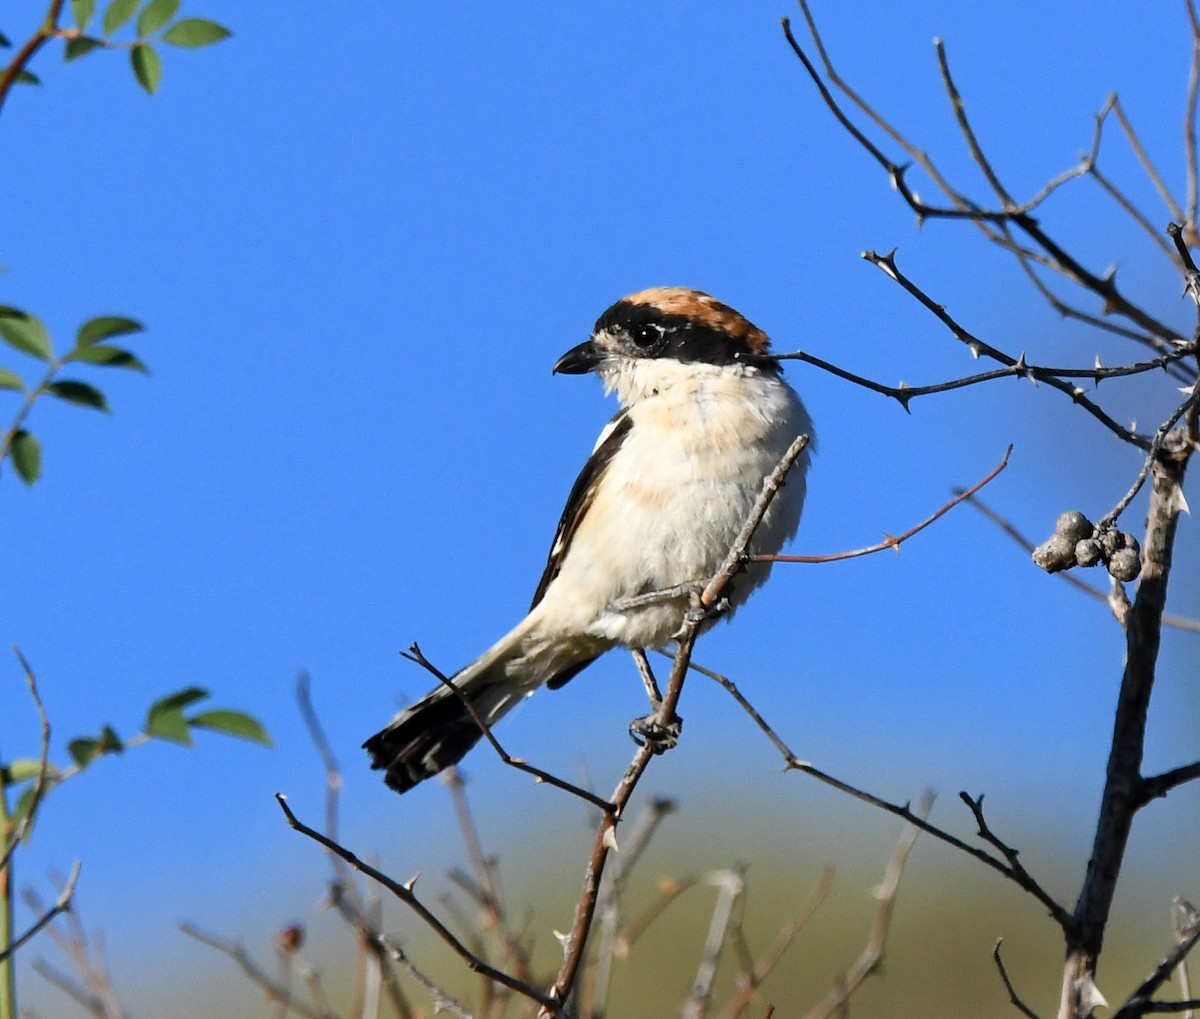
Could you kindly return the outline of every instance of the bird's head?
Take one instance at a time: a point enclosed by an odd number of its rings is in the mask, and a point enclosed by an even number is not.
[[[616,302],[599,317],[588,340],[565,353],[554,366],[554,373],[579,374],[596,371],[609,391],[616,389],[623,405],[672,384],[678,378],[707,371],[719,372],[778,373],[780,364],[771,356],[767,335],[732,308],[701,291],[680,287],[656,287],[635,293]]]

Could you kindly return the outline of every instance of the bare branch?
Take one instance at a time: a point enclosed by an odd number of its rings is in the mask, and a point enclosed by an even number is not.
[[[963,100],[954,82],[950,71],[944,43],[941,39],[935,39],[934,44],[942,80],[954,114],[972,157],[1007,210],[1013,208],[1016,204],[1009,193],[1002,185],[981,148],[967,117]]]
[[[1152,997],[1200,940],[1200,925],[1196,925],[1180,939],[1114,1015],[1113,1019],[1133,1019],[1147,1012],[1158,1011],[1181,1011],[1199,1006],[1197,1002],[1153,1002]]]
[[[1091,854],[1083,886],[1074,913],[1075,925],[1068,935],[1068,958],[1064,973],[1063,1008],[1070,1008],[1074,989],[1091,978],[1101,947],[1134,815],[1144,803],[1140,770],[1143,758],[1147,713],[1155,676],[1164,606],[1179,513],[1183,505],[1179,494],[1189,451],[1186,442],[1172,442],[1164,445],[1152,468],[1153,483],[1142,555],[1142,574],[1126,628],[1126,663],[1118,700],[1105,786]]]
[[[5,871],[17,847],[24,838],[35,817],[38,808],[47,786],[49,767],[48,757],[51,734],[51,726],[39,692],[36,678],[27,660],[19,648],[14,645],[13,650],[23,670],[28,688],[40,721],[41,733],[41,742],[38,767],[29,804],[19,822],[11,833],[0,857],[0,873]]]
[[[388,890],[419,916],[426,925],[454,950],[473,972],[478,972],[500,984],[540,1004],[557,1016],[563,1015],[560,1005],[552,998],[506,973],[492,966],[468,949],[413,892],[417,877],[403,885],[356,856],[353,852],[300,821],[292,811],[284,795],[275,794],[290,827],[335,853],[353,868]]]
[[[962,491],[923,521],[898,536],[888,535],[883,542],[859,549],[818,556],[788,555],[753,555],[748,557],[750,561],[763,562],[785,562],[817,564],[859,557],[889,549],[899,550],[901,544],[928,527],[956,506],[987,485],[1005,469],[1012,450],[1010,445],[999,464],[986,476],[969,489]]]
[[[830,866],[823,871],[809,899],[795,919],[786,924],[778,933],[773,943],[754,964],[744,971],[739,980],[737,993],[723,1014],[723,1019],[739,1019],[757,995],[757,989],[776,967],[795,938],[826,898],[832,886],[834,871]]]
[[[731,869],[718,871],[709,875],[709,881],[718,887],[718,895],[710,923],[709,931],[703,948],[701,961],[688,998],[682,1009],[682,1019],[702,1019],[708,1008],[722,948],[725,943],[735,904],[744,893],[744,878],[746,866],[742,864]]]
[[[1003,939],[999,938],[995,943],[993,951],[993,958],[1012,1004],[1024,1015],[1030,1019],[1041,1019],[1038,1015],[1024,1003],[1017,993],[1009,977],[1001,956],[1001,947]]]
[[[746,561],[746,550],[755,532],[787,474],[809,442],[809,435],[800,435],[792,443],[773,471],[764,480],[760,494],[720,568],[701,590],[693,593],[692,603],[676,636],[677,646],[664,697],[654,715],[655,725],[664,730],[678,724],[677,710],[695,641],[711,609],[718,604],[725,588]],[[563,1002],[570,995],[584,957],[587,939],[596,910],[600,884],[610,851],[616,846],[616,827],[632,794],[650,761],[662,748],[649,741],[639,747],[611,799],[612,810],[603,815],[598,827],[571,931],[563,938],[564,958],[551,993],[554,1002]]]
[[[59,915],[70,910],[75,888],[81,868],[81,861],[75,861],[69,876],[55,903],[49,908],[24,932],[12,941],[8,947],[0,951],[0,962],[6,961],[55,919]]]
[[[835,777],[798,758],[728,677],[692,662],[690,668],[716,681],[732,696],[783,756],[787,770],[799,771],[872,806],[898,817],[956,849],[976,859],[1015,883],[1042,904],[1053,919],[1065,930],[1071,928],[1074,922],[1070,913],[1024,870],[1014,871],[1007,862],[965,842],[914,813],[908,804],[893,803]]]
[[[1001,516],[976,496],[971,496],[966,500],[986,518],[997,526],[1017,544],[1031,555],[1036,545],[1009,521]],[[1063,570],[1053,575],[1093,598],[1111,606],[1111,595],[1086,583],[1078,578],[1073,571]],[[1163,613],[1163,625],[1189,632],[1200,632],[1200,620]],[[1126,603],[1120,611],[1113,607],[1119,623],[1124,626],[1128,606]],[[1115,581],[1115,592],[1124,595],[1124,587]]]
[[[896,265],[893,252],[882,255],[868,251],[861,256],[879,268],[911,295],[945,325],[959,341],[967,345],[974,356],[986,356],[1010,367],[1021,366],[1020,360],[1002,352],[971,334],[946,312],[945,308],[936,302],[900,271]],[[1148,449],[1149,440],[1120,425],[1086,396],[1084,390],[1051,375],[1039,380],[1066,395],[1090,414],[1110,431],[1124,441],[1143,449]]]
[[[849,998],[876,969],[882,960],[901,879],[907,858],[919,834],[919,825],[911,824],[901,834],[882,881],[872,893],[879,904],[876,922],[867,944],[852,968],[825,997],[806,1014],[806,1019],[824,1019],[844,1007]],[[933,795],[927,792],[922,796],[914,816],[923,822],[932,807]]]
[[[487,918],[487,925],[497,933],[504,950],[506,964],[512,966],[515,976],[524,983],[532,984],[534,979],[527,950],[522,945],[509,927],[496,881],[495,861],[485,856],[479,836],[464,790],[465,782],[456,767],[446,770],[445,780],[450,791],[463,840],[479,892],[478,898]]]
[[[296,998],[283,986],[267,975],[253,960],[240,943],[231,942],[201,930],[191,923],[184,922],[179,925],[181,932],[199,942],[206,945],[227,956],[238,965],[251,982],[262,988],[270,1000],[286,1003],[286,1007],[310,1019],[341,1019],[337,1014],[326,1009],[318,1008]]]
[[[612,804],[591,792],[509,754],[498,741],[490,727],[467,696],[441,671],[426,658],[418,644],[414,642],[402,656],[426,669],[445,686],[449,688],[462,703],[486,739],[506,765],[533,776],[538,783],[543,783],[565,791],[585,801],[607,813],[613,810]]]

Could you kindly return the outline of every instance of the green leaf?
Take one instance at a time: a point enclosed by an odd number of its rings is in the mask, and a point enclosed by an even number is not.
[[[40,79],[30,71],[22,69],[18,71],[14,79],[16,83],[36,85],[41,85]]]
[[[21,378],[15,373],[6,369],[0,369],[0,389],[12,390],[20,392],[25,392],[26,388]]]
[[[124,753],[125,745],[111,726],[105,725],[100,734],[99,743],[102,752]]]
[[[192,741],[187,722],[179,709],[163,711],[152,717],[145,730],[148,735],[191,747]]]
[[[19,477],[27,484],[32,485],[41,476],[41,450],[39,441],[30,433],[22,429],[14,434],[9,447],[9,454]]]
[[[140,322],[121,316],[98,316],[87,321],[79,328],[76,343],[77,347],[84,347],[104,339],[143,331],[144,327]]]
[[[0,307],[0,337],[16,349],[47,362],[52,361],[53,353],[50,338],[44,324],[36,317],[9,307]]]
[[[137,33],[140,38],[144,38],[156,32],[175,16],[180,6],[180,0],[150,0],[139,16],[137,24]]]
[[[187,18],[177,22],[166,31],[162,38],[164,42],[180,47],[189,48],[197,48],[214,44],[232,36],[230,30],[219,24],[205,19]]]
[[[77,350],[68,355],[67,360],[107,367],[125,368],[147,373],[148,369],[141,361],[128,351],[108,345],[97,344]],[[3,383],[3,378],[0,374],[0,387]]]
[[[11,821],[14,829],[22,823],[33,807],[33,800],[36,790],[36,785],[29,785],[18,799],[11,816]],[[44,803],[44,796],[57,782],[57,777],[51,777],[48,772],[47,780],[42,790],[43,797],[38,804]],[[28,842],[33,830],[33,823],[36,817],[36,813],[31,816],[24,831],[23,840]]]
[[[7,48],[11,47],[11,41],[2,33],[0,33],[0,47]]]
[[[84,56],[98,48],[103,48],[105,44],[100,40],[84,35],[80,35],[67,40],[64,56],[64,62],[69,62]]]
[[[46,386],[46,391],[50,394],[69,403],[105,411],[110,410],[103,394],[95,387],[89,384],[73,380],[63,380],[51,383]]]
[[[156,713],[160,712],[180,710],[210,696],[207,690],[197,687],[190,687],[156,701],[149,710],[148,721],[153,719]]]
[[[85,768],[103,753],[100,741],[89,737],[81,737],[68,742],[68,752],[75,763],[80,769]]]
[[[193,727],[206,729],[272,747],[272,740],[262,724],[252,717],[242,712],[230,710],[213,710],[196,715],[187,721]]]
[[[154,95],[160,84],[162,71],[160,58],[158,54],[151,46],[144,44],[136,44],[131,51],[131,62],[134,73],[138,81],[148,94]]]
[[[1,769],[5,784],[19,783],[36,779],[41,770],[41,761],[37,759],[16,759]],[[47,780],[56,778],[59,770],[52,764],[47,762],[46,772]]]
[[[73,17],[78,28],[81,32],[85,32],[95,13],[95,0],[71,0],[71,6]]]
[[[146,733],[152,736],[189,746],[193,745],[188,724],[182,713],[184,708],[209,696],[208,691],[197,687],[190,687],[161,699],[153,704],[149,709],[145,728]]]
[[[139,4],[139,0],[112,0],[105,12],[103,19],[103,34],[107,36],[111,35],[131,19]]]

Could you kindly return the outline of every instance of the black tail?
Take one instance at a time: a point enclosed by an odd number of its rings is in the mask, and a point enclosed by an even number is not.
[[[482,737],[482,731],[460,697],[445,687],[436,690],[406,710],[391,724],[362,744],[371,758],[371,768],[385,771],[386,785],[401,793],[459,761]]]

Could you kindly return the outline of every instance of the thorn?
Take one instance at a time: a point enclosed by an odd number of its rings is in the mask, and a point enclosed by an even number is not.
[[[885,542],[887,546],[893,548],[899,555],[900,551],[900,547],[901,543],[895,537],[885,531],[884,533]]]
[[[1184,513],[1190,516],[1190,508],[1183,491],[1182,487],[1176,486],[1174,490],[1169,511],[1175,513]]]
[[[620,852],[615,833],[615,827],[608,827],[602,839],[602,844],[607,848],[616,853]]]
[[[409,880],[403,884],[404,889],[409,892],[412,892],[421,875],[421,872],[416,872]]]
[[[981,347],[978,341],[973,340],[968,342],[968,348],[974,360],[978,360],[981,355]]]
[[[1076,982],[1075,988],[1078,1001],[1078,1009],[1081,1014],[1088,1015],[1098,1007],[1108,1008],[1109,1004],[1094,982],[1093,978],[1090,974]]]
[[[1082,387],[1076,386],[1072,389],[1071,394],[1072,400],[1077,403],[1086,395],[1085,391]]]

